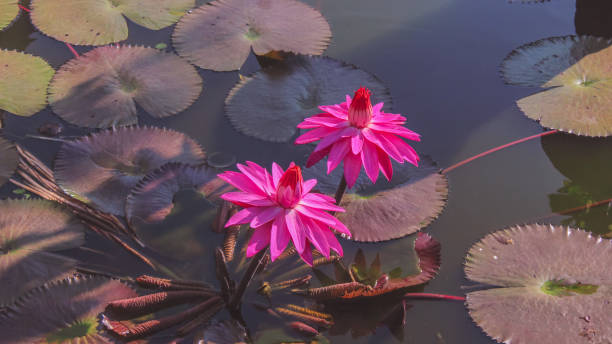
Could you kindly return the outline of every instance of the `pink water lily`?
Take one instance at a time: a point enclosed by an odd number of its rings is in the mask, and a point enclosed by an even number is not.
[[[326,105],[318,107],[324,112],[305,119],[298,127],[302,129],[314,129],[305,133],[296,139],[295,144],[304,144],[319,141],[314,151],[308,158],[307,167],[311,166],[327,156],[327,174],[334,170],[343,160],[344,164],[344,176],[349,188],[355,184],[363,164],[367,175],[374,184],[377,180],[380,170],[388,181],[392,178],[393,171],[389,156],[400,163],[407,161],[418,167],[419,156],[402,138],[420,142],[420,135],[403,126],[407,118],[397,114],[386,113],[382,111],[383,102],[372,106],[370,99],[370,91],[366,88],[362,87],[355,92],[353,99],[348,94],[345,102],[333,105]]]
[[[227,171],[218,176],[241,191],[222,194],[222,198],[244,208],[228,220],[225,227],[248,223],[254,231],[247,248],[247,256],[250,257],[269,246],[272,262],[280,255],[291,240],[301,258],[308,264],[312,265],[311,244],[326,257],[330,257],[330,248],[342,257],[343,251],[331,228],[347,236],[351,235],[345,225],[326,211],[343,212],[343,208],[337,206],[334,199],[323,194],[310,192],[317,182],[315,179],[303,180],[300,167],[292,163],[285,172],[278,164],[273,163],[271,173],[256,163],[247,161],[246,165],[236,164],[240,172]]]

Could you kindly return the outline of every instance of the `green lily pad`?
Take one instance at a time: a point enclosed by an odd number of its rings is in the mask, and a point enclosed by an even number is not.
[[[0,30],[2,30],[12,23],[14,19],[18,16],[19,13],[18,0],[0,0]]]
[[[57,183],[67,191],[107,212],[119,215],[124,215],[126,199],[131,189],[147,174],[169,162],[182,162],[188,164],[202,164],[205,160],[205,153],[195,141],[181,133],[168,129],[149,127],[123,127],[99,132],[63,144],[56,157],[54,170]]]
[[[99,314],[104,311],[107,303],[115,300],[137,296],[135,292],[128,286],[118,281],[100,277],[75,277],[45,284],[22,297],[0,317],[0,332],[7,343],[22,344],[38,343],[43,344],[63,344],[76,343],[109,344],[117,343],[115,339],[101,329]]]
[[[476,282],[487,284],[498,288],[470,292],[467,296],[467,306],[474,321],[491,337],[501,343],[549,343],[570,344],[604,343],[612,341],[612,329],[609,325],[612,312],[612,274],[608,273],[612,262],[612,242],[585,231],[560,226],[532,224],[514,227],[490,234],[472,247],[467,255],[465,270],[467,278]]]
[[[173,35],[174,46],[180,55],[199,67],[219,71],[237,70],[241,67],[252,49],[255,54],[262,55],[272,51],[282,51],[308,55],[321,55],[328,45],[331,35],[330,26],[320,13],[307,5],[295,0],[217,0],[203,5],[181,19],[177,26]]]
[[[195,68],[175,55],[152,48],[127,46],[118,47],[109,46],[97,48],[72,60],[61,67],[50,86],[49,102],[54,112],[68,122],[84,127],[99,128],[136,124],[138,120],[136,104],[140,106],[150,115],[157,118],[167,117],[179,113],[191,105],[199,96],[202,90],[202,81]]]
[[[373,92],[372,103],[385,102],[384,110],[388,112],[392,101],[388,90],[377,77],[354,66],[326,57],[314,57],[298,56],[288,59],[283,63],[266,68],[240,81],[230,92],[226,100],[226,114],[235,128],[243,134],[267,141],[278,142],[289,142],[299,130],[295,127],[305,118],[322,112],[317,106],[336,104],[346,101],[346,95],[352,95],[356,87],[363,86],[367,87]]]
[[[7,182],[10,177],[14,172],[18,165],[19,156],[15,147],[12,143],[0,137],[0,186]]]
[[[394,174],[390,183],[382,179],[373,185],[363,170],[353,188],[348,190],[339,205],[347,211],[336,215],[350,230],[352,234],[351,240],[366,242],[376,242],[400,238],[416,232],[425,227],[439,216],[445,206],[448,194],[448,184],[446,176],[440,173],[439,169],[433,160],[427,156],[422,155],[418,168],[406,163],[402,164],[392,161]],[[310,168],[303,169],[304,179],[316,178],[318,182],[315,189],[328,194],[333,195],[342,176],[342,166],[337,168],[328,175],[326,161],[322,160]]]
[[[84,241],[84,227],[79,220],[52,202],[39,200],[0,200],[0,283],[3,287],[0,296],[0,306],[6,305],[21,294],[52,280],[65,276],[73,271],[76,264],[74,260],[51,252],[80,246]]]
[[[46,0],[32,0],[31,5],[31,17],[34,24],[40,31],[58,40],[78,45],[102,45],[128,39],[128,27],[124,15],[137,24],[153,30],[158,30],[173,24],[190,9],[195,6],[195,0]]]
[[[0,50],[0,110],[4,110],[16,115],[25,116],[33,115],[43,109],[46,105],[47,90],[49,83],[54,75],[54,71],[49,64],[39,57],[15,51]]]
[[[579,135],[594,136],[608,136],[612,134],[612,76],[612,46],[588,55],[541,86],[549,89],[548,90],[520,99],[517,103],[520,109],[530,118],[539,121],[542,126]]]
[[[501,67],[501,73],[506,83],[514,85],[540,87],[571,66],[587,55],[599,51],[612,45],[612,40],[598,37],[567,35],[569,36],[547,38],[523,45],[512,51],[503,61]]]

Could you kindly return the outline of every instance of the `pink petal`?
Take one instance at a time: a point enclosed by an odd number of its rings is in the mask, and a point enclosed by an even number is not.
[[[334,198],[324,194],[316,193],[309,193],[309,194],[304,197],[306,197],[320,202],[324,202],[331,203],[335,204],[335,200]]]
[[[303,225],[300,220],[295,210],[285,210],[285,219],[288,230],[292,238],[292,240],[296,249],[300,254],[303,253],[306,247],[306,238],[305,234],[303,230]]]
[[[283,216],[277,216],[271,226],[271,233],[270,250],[271,256],[272,262],[284,251],[288,244],[291,238],[289,233]]]
[[[234,186],[242,191],[259,195],[266,196],[267,194],[250,179],[245,175],[241,173],[232,171],[227,171],[218,175],[219,178]]]
[[[363,149],[361,153],[361,157],[366,173],[372,182],[375,183],[378,177],[379,171],[379,167],[378,154],[375,145],[369,141],[366,141],[364,144]]]
[[[266,186],[266,178],[265,174],[258,169],[254,167],[248,166],[241,164],[236,164],[239,170],[245,175],[259,188],[266,194],[270,194],[270,190],[267,190]],[[255,165],[261,167],[251,162],[247,162]]]
[[[275,162],[273,162],[272,165],[272,175],[274,187],[276,188],[278,187],[278,183],[280,179],[284,172],[282,168]]]
[[[247,208],[238,212],[229,219],[225,226],[225,228],[239,224],[243,224],[248,223],[256,216],[258,212],[257,211],[258,208]]]
[[[340,129],[334,128],[323,127],[321,128],[317,128],[309,131],[305,133],[300,136],[295,140],[295,144],[305,144],[317,141],[339,130]]]
[[[306,118],[303,122],[310,124],[314,124],[322,126],[331,127],[336,127],[341,124],[343,123],[346,125],[346,121],[337,117],[328,114],[324,114],[322,115],[314,116]]]
[[[340,162],[344,159],[344,156],[348,153],[349,149],[349,143],[350,139],[342,139],[336,143],[332,145],[329,155],[327,163],[327,175],[338,166]]]
[[[363,146],[364,140],[363,135],[362,137],[361,131],[357,131],[359,132],[355,135],[351,137],[351,149],[352,153],[358,155],[361,151]]]
[[[352,188],[359,176],[361,168],[361,160],[359,155],[355,155],[350,153],[345,156],[344,163],[344,174],[348,187]]]
[[[381,102],[376,104],[372,106],[373,116],[378,116],[380,114],[382,107],[383,109],[384,104],[385,103]]]
[[[375,124],[370,124],[369,127],[371,130],[380,131],[387,133],[393,134],[415,141],[420,141],[420,135],[402,126],[395,125]]]
[[[257,228],[271,221],[281,213],[285,210],[278,206],[271,206],[273,207],[257,208],[256,213],[249,225],[253,228]]]
[[[414,149],[408,144],[400,138],[392,134],[384,134],[379,136],[381,136],[387,139],[392,145],[396,147],[404,159],[416,166],[418,166],[418,162],[420,159],[418,155]]]
[[[268,246],[270,241],[271,224],[263,226],[255,230],[252,235],[248,244],[247,249],[247,257],[251,257],[260,251]]]
[[[271,201],[268,197],[250,193],[240,192],[229,192],[222,195],[221,196],[222,199],[229,201],[240,206],[270,206],[275,204],[275,202]]]
[[[376,132],[367,128],[361,131],[367,140],[375,144],[397,161],[400,162],[404,162],[401,154],[395,146],[390,142],[388,140],[384,135],[380,135]]]
[[[387,180],[389,181],[392,179],[393,171],[391,161],[386,153],[381,149],[377,147],[377,149],[379,164],[380,169]]]
[[[331,257],[330,256],[330,247],[324,232],[330,232],[329,228],[319,225],[313,221],[311,221],[309,234],[308,236],[309,240],[316,249],[327,258]]]
[[[320,151],[330,146],[339,140],[343,137],[350,137],[357,129],[353,127],[348,127],[340,129],[334,129],[336,131],[324,137],[317,145],[314,152]]]
[[[306,206],[302,205],[297,205],[294,209],[303,215],[327,225],[341,232],[346,232],[350,233],[344,224],[335,217],[330,214],[320,210]]]
[[[322,159],[328,154],[332,147],[328,147],[327,149],[317,152],[312,152],[307,161],[306,166],[307,168],[312,166],[318,162]]]
[[[330,248],[336,252],[339,256],[343,256],[343,251],[342,246],[341,246],[333,232],[329,231],[323,231],[322,233],[325,237]]]
[[[302,193],[302,195],[306,195],[307,194],[316,186],[317,182],[317,180],[315,179],[310,179],[303,182]]]
[[[310,246],[310,243],[306,239],[305,247],[304,251],[300,253],[299,254],[302,259],[307,265],[312,266],[313,264],[312,254]]]
[[[312,198],[313,194],[306,194],[302,199],[299,204],[302,205],[321,210],[339,212],[346,212],[343,208],[336,205],[332,202],[328,201],[322,201],[314,196]]]
[[[320,109],[331,115],[340,119],[347,120],[348,116],[348,106],[345,108],[340,104],[336,105],[327,105],[319,106],[319,110]]]

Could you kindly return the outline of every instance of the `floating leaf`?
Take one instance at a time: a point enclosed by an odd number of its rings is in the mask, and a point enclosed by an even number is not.
[[[39,200],[0,200],[0,284],[2,288],[0,295],[0,306],[7,304],[15,298],[25,292],[41,285],[48,281],[62,277],[73,271],[77,261],[49,252],[57,251],[80,246],[84,242],[83,225],[75,218],[55,204],[51,202]]]
[[[173,54],[146,47],[124,46],[118,47],[108,46],[94,49],[81,56],[71,60],[61,67],[50,86],[49,101],[53,111],[66,121],[80,126],[98,128],[135,124],[138,120],[136,105],[140,106],[150,115],[157,118],[167,117],[183,111],[197,99],[202,90],[202,81],[195,68]]]
[[[59,185],[69,192],[75,194],[105,211],[122,216],[125,210],[125,201],[131,189],[148,173],[169,162],[183,162],[189,164],[200,164],[204,162],[205,153],[195,141],[183,134],[172,130],[150,127],[125,127],[102,131],[63,144],[58,153],[55,163],[55,176]]]
[[[359,241],[376,242],[399,238],[413,233],[425,227],[441,213],[446,202],[448,191],[447,178],[439,170],[431,158],[422,155],[418,168],[408,164],[400,164],[393,162],[394,175],[390,183],[382,180],[373,186],[363,170],[354,187],[345,194],[340,204],[347,212],[337,214],[338,219],[344,223],[350,230],[352,234],[351,240]],[[319,181],[315,188],[323,192],[332,194],[335,190],[338,182],[342,177],[343,168],[338,168],[328,175],[325,162],[323,160],[312,167],[304,170],[304,178],[315,178]]]
[[[16,115],[25,116],[29,116],[34,114],[43,109],[46,105],[47,89],[50,81],[54,75],[54,71],[49,64],[39,57],[15,51],[0,50],[0,110],[4,110]]]
[[[500,287],[468,293],[467,305],[474,321],[491,337],[500,342],[525,343],[557,343],[561,344],[602,343],[612,341],[612,329],[609,325],[612,308],[612,274],[608,273],[612,262],[612,242],[583,231],[559,226],[533,224],[514,227],[490,234],[472,247],[467,255],[465,271],[468,278],[474,281]]]
[[[21,344],[42,343],[40,344],[75,343],[112,344],[116,341],[98,328],[98,314],[102,312],[108,302],[118,299],[137,296],[135,292],[129,287],[118,281],[99,277],[75,277],[56,282],[48,283],[26,295],[8,309],[6,313],[0,317],[0,332],[7,343]]]
[[[328,45],[332,34],[329,25],[320,13],[307,5],[295,0],[217,0],[203,5],[185,17],[178,23],[173,36],[173,41],[179,55],[202,68],[223,71],[237,70],[241,67],[252,49],[255,54],[263,55],[271,51],[282,51],[308,55],[321,55]]]
[[[127,39],[128,35],[128,27],[124,15],[134,22],[149,29],[156,30],[172,25],[191,8],[195,6],[195,0],[47,0],[33,0],[31,4],[31,17],[34,24],[40,31],[58,40],[79,45],[102,45]]]
[[[502,63],[501,68],[502,75],[506,83],[514,85],[540,87],[571,66],[587,55],[598,51],[612,45],[612,40],[590,36],[583,36],[567,35],[569,36],[547,38],[523,45],[515,49],[506,57]]]
[[[369,88],[373,92],[372,103],[385,102],[384,109],[388,111],[391,104],[389,92],[379,79],[369,73],[348,64],[326,57],[312,57],[298,56],[289,58],[286,62],[268,67],[241,81],[231,90],[226,100],[226,114],[236,129],[242,133],[265,141],[282,142],[290,141],[297,132],[296,126],[305,118],[321,112],[318,106],[338,103],[345,100],[346,94],[351,94],[357,86],[361,85]]]
[[[173,208],[173,201],[176,193],[185,189],[193,189],[204,196],[214,200],[222,193],[227,190],[227,184],[217,177],[218,170],[207,166],[200,166],[196,167],[178,163],[169,163],[145,176],[131,191],[126,201],[126,217],[131,227],[140,223],[153,223],[163,221]]]
[[[530,118],[539,121],[542,126],[579,135],[594,136],[608,136],[612,134],[612,123],[610,119],[612,115],[612,73],[612,46],[595,53],[589,54],[573,65],[553,78],[542,86],[551,89],[520,99],[517,103],[520,109]]]
[[[9,178],[13,173],[17,167],[19,157],[14,145],[10,142],[1,137],[0,138],[0,186],[7,182]]]
[[[0,0],[0,30],[2,30],[12,23],[19,13],[18,0]]]

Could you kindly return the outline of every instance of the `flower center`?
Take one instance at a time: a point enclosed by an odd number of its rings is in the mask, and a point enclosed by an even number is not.
[[[359,128],[363,128],[367,126],[370,122],[372,118],[373,114],[372,105],[370,99],[370,91],[364,87],[360,87],[355,93],[350,105],[348,113],[348,119],[350,124],[355,127]]]
[[[279,180],[276,196],[277,201],[283,208],[292,208],[301,200],[302,194],[302,188],[303,180],[300,167],[292,164],[284,173]]]

